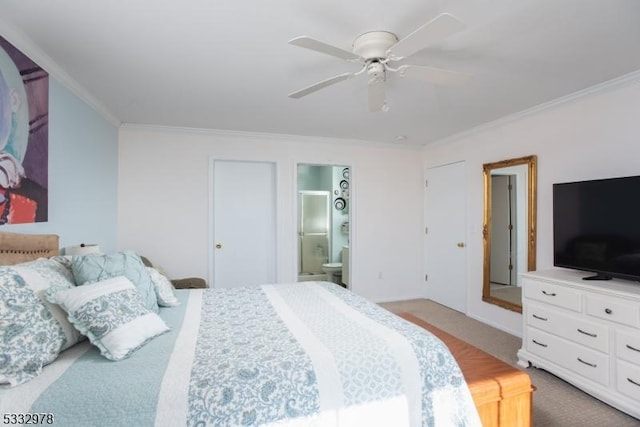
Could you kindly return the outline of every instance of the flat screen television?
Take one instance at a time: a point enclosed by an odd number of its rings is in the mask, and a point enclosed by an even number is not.
[[[585,277],[585,279],[607,280],[613,277],[640,281],[640,176],[627,177],[553,184],[553,230],[554,266],[594,272],[594,276]]]

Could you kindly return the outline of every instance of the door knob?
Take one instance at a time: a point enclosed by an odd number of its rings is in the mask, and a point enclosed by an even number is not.
[[[215,246],[216,249],[220,249],[222,248],[222,244],[221,243],[217,243]]]
[[[457,245],[460,249],[461,248],[465,247],[465,246],[464,242],[458,242]]]

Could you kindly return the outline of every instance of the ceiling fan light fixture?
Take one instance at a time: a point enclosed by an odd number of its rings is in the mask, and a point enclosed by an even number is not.
[[[385,66],[381,63],[377,61],[373,61],[367,65],[367,70],[368,80],[368,84],[373,84],[383,82],[386,80]]]

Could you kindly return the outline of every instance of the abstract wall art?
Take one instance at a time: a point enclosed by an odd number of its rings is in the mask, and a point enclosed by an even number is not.
[[[49,74],[6,40],[0,36],[0,225],[9,224],[44,222],[48,221],[48,142]]]

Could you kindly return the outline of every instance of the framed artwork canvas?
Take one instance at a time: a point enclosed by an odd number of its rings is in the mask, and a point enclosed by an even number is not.
[[[0,36],[0,225],[7,224],[46,222],[48,218],[48,118],[49,74],[6,40]]]

